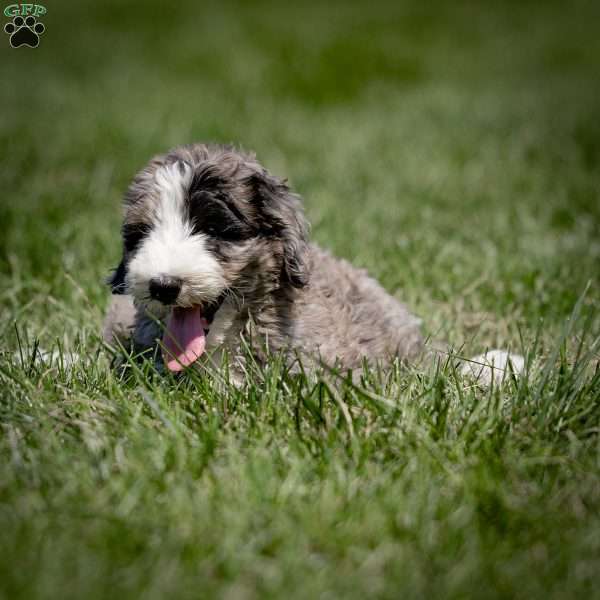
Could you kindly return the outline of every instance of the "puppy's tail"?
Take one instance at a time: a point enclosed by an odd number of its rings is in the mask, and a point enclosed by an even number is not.
[[[525,368],[525,361],[524,357],[518,354],[512,354],[506,350],[495,349],[484,352],[485,353],[464,361],[460,368],[461,373],[476,380],[479,384],[489,387],[492,383],[497,384],[501,383],[512,374],[517,377],[521,375]]]
[[[449,345],[438,340],[429,340],[426,344],[427,349],[423,357],[423,365],[432,364],[450,359],[456,364],[460,373],[464,376],[474,380],[480,385],[486,387],[499,384],[512,376],[519,377],[525,371],[525,360],[522,355],[499,349],[491,349],[482,354],[469,358],[455,353]]]

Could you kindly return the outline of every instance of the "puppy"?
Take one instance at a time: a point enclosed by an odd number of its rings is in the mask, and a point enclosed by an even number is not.
[[[396,359],[415,362],[423,354],[424,344],[419,319],[363,271],[310,243],[300,197],[292,192],[285,181],[270,174],[254,157],[228,146],[196,144],[179,147],[155,158],[136,175],[124,197],[123,258],[110,279],[113,297],[105,322],[104,339],[109,343],[131,344],[135,350],[149,352],[170,371],[176,373],[206,361],[219,362],[224,352],[240,365],[246,348],[251,347],[257,360],[266,361],[270,352],[282,352],[292,360],[300,356],[306,364],[323,363],[357,371],[366,363],[385,365]],[[496,370],[501,371],[509,358],[497,356]]]

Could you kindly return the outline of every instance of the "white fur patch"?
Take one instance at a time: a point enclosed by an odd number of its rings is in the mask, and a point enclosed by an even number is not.
[[[218,261],[206,247],[206,235],[194,233],[192,224],[189,219],[186,204],[186,192],[192,180],[192,168],[184,162],[159,168],[156,173],[155,177],[159,192],[159,199],[154,209],[153,229],[143,241],[129,265],[126,280],[128,288],[136,297],[148,300],[148,287],[150,279],[162,276],[179,277],[183,283],[181,292],[178,298],[178,304],[188,306],[216,299],[224,287],[224,277],[222,268]]]
[[[517,354],[511,354],[507,351],[495,349],[487,351],[485,354],[477,356],[464,363],[460,370],[462,374],[472,377],[479,383],[486,386],[490,386],[493,382],[497,384],[509,377],[511,372],[518,376],[523,372],[525,365],[524,357]]]

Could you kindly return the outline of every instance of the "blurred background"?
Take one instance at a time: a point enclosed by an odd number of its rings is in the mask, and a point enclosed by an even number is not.
[[[271,171],[287,178],[304,198],[316,241],[369,270],[425,319],[430,330],[458,342],[466,335],[480,335],[480,344],[518,340],[517,323],[535,326],[542,317],[550,329],[561,324],[589,279],[598,293],[600,207],[598,169],[600,158],[599,4],[595,2],[375,2],[198,2],[48,1],[42,21],[46,29],[37,48],[10,48],[7,34],[1,39],[0,186],[0,285],[3,334],[10,337],[13,319],[30,324],[42,338],[80,330],[82,323],[97,332],[107,293],[102,281],[119,257],[120,198],[131,177],[153,154],[192,141],[232,142],[254,152]]]

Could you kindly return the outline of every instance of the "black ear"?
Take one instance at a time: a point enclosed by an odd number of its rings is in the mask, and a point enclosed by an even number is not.
[[[254,192],[272,235],[280,239],[283,244],[283,255],[282,278],[294,287],[301,288],[307,285],[309,278],[308,251],[308,224],[305,218],[300,197],[292,193],[286,183],[264,172],[252,175],[251,182]]]
[[[126,288],[125,280],[126,270],[124,262],[124,259],[122,259],[119,265],[114,269],[112,274],[107,280],[107,284],[111,286],[112,294],[118,294],[120,295],[125,294],[125,286]]]

